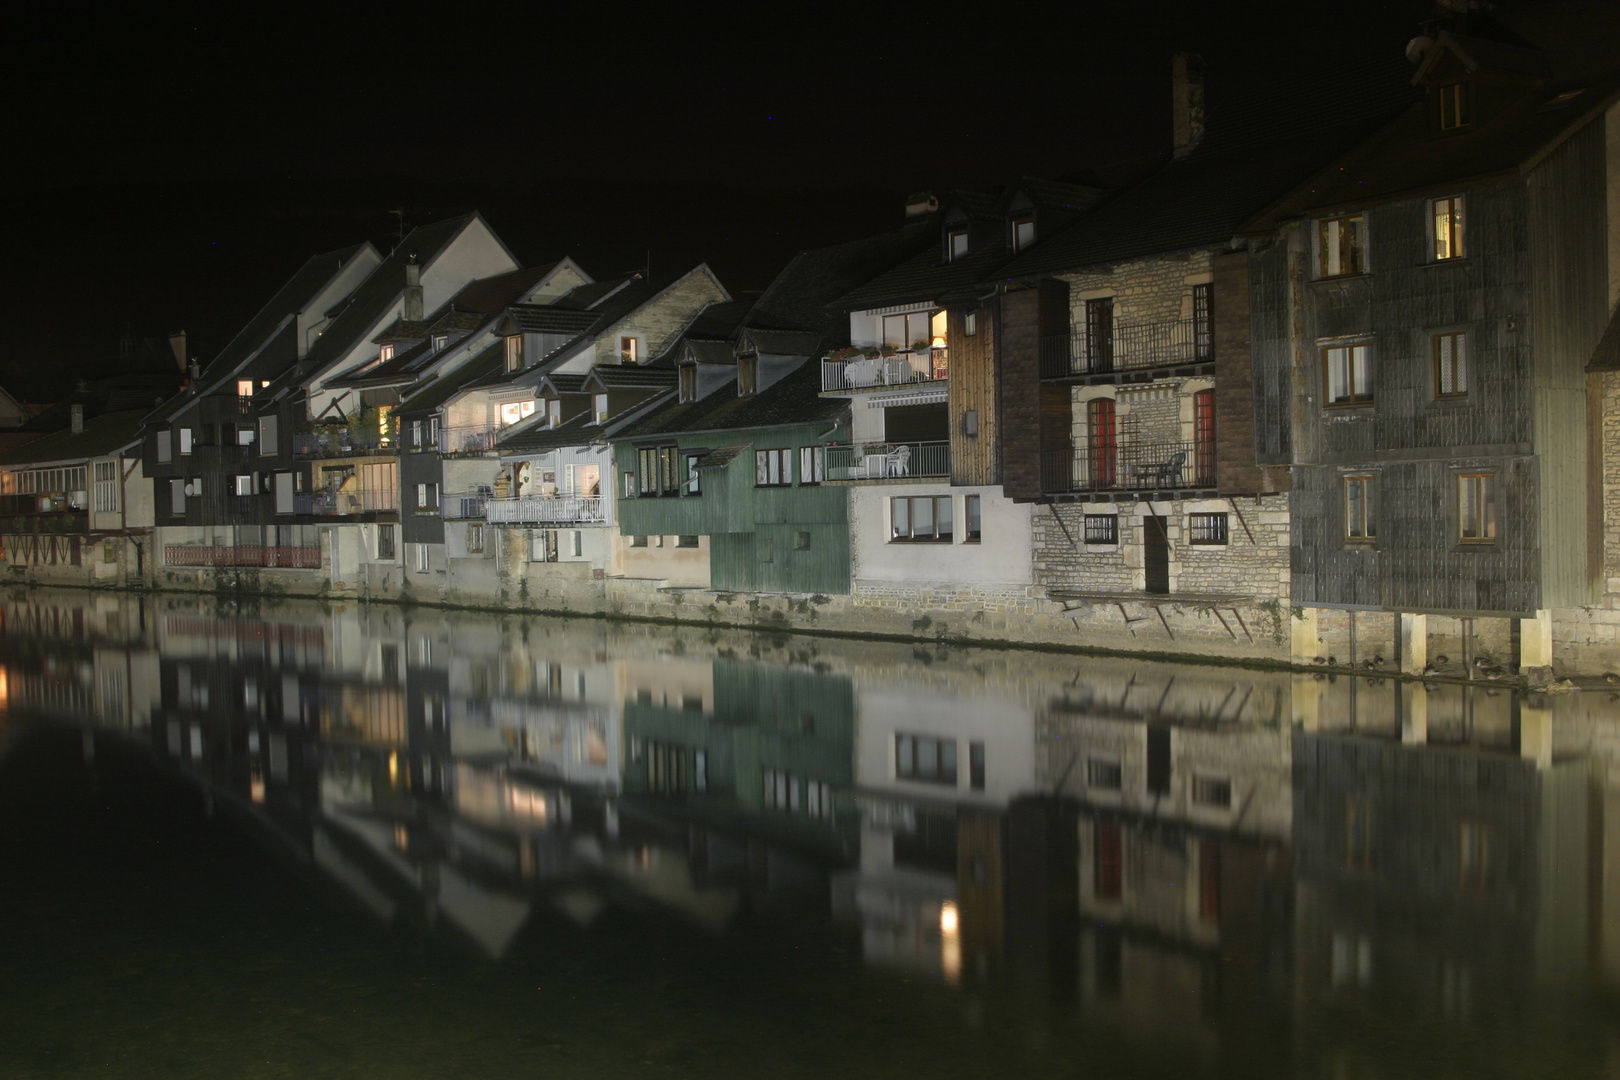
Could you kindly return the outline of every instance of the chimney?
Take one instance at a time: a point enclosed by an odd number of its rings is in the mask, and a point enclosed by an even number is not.
[[[408,255],[405,267],[405,285],[402,309],[402,318],[408,321],[420,321],[423,317],[423,293],[420,281],[420,269],[415,252]]]
[[[1205,127],[1205,101],[1202,56],[1193,53],[1177,52],[1173,58],[1172,81],[1173,144],[1175,157],[1180,158],[1191,152],[1203,139]]]
[[[84,425],[84,405],[80,403],[73,403],[70,407],[70,432],[75,435],[82,433]]]
[[[935,212],[939,209],[939,199],[933,192],[924,191],[912,195],[907,198],[905,206],[905,220],[909,222]]]
[[[187,369],[188,364],[187,351],[187,335],[183,329],[170,334],[168,339],[171,349],[180,371],[184,373]]]

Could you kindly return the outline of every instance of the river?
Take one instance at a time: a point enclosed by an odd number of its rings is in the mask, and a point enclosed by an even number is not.
[[[1504,685],[1413,682],[1077,656],[364,605],[215,600],[65,590],[16,592],[0,603],[0,1076],[35,1077],[1011,1077],[1620,1077],[1620,695],[1604,689],[1530,696]]]

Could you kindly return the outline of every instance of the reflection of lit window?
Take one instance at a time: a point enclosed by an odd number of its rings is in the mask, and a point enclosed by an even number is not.
[[[1463,820],[1459,827],[1459,879],[1462,888],[1474,891],[1484,891],[1489,885],[1490,852],[1490,838],[1488,828],[1485,823],[1475,820]]]
[[[1372,974],[1372,953],[1370,937],[1340,932],[1332,936],[1330,950],[1330,971],[1331,985],[1337,989],[1354,985],[1365,987],[1370,985]]]

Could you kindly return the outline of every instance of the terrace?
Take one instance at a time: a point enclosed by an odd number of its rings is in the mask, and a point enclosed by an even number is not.
[[[826,477],[829,481],[948,477],[950,473],[949,443],[945,442],[913,442],[848,445],[828,445],[825,450]]]
[[[543,496],[529,496],[488,500],[485,508],[488,521],[493,524],[527,525],[532,524],[552,525],[603,524],[607,522],[606,507],[602,496],[559,495],[551,497]]]

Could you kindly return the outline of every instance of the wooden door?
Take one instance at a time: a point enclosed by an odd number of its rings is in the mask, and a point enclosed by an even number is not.
[[[1151,514],[1143,518],[1144,536],[1145,592],[1153,594],[1168,594],[1169,547],[1163,519]]]

